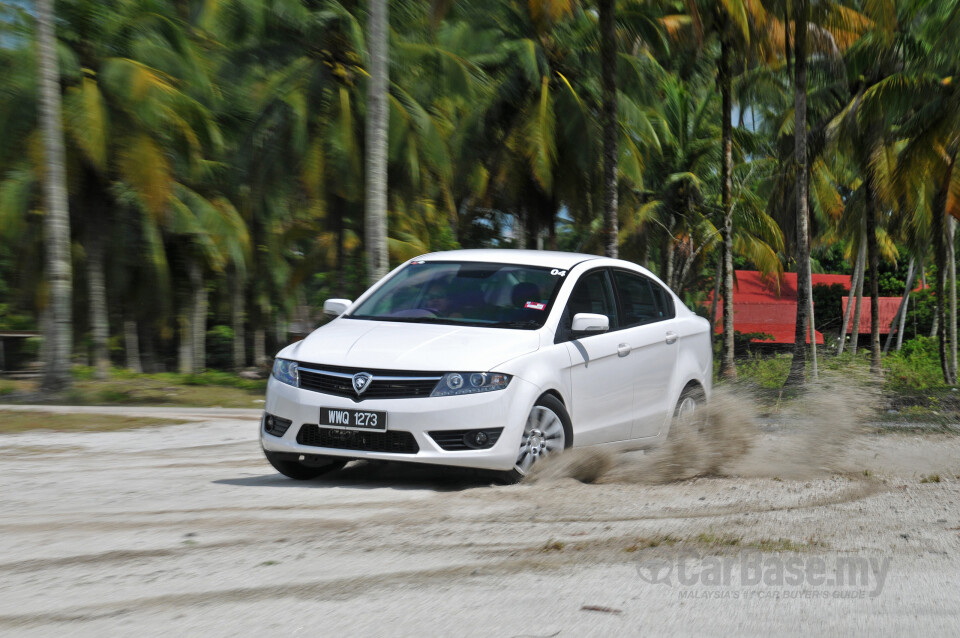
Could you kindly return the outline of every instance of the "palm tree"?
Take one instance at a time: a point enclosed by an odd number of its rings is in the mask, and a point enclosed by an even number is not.
[[[716,60],[717,83],[721,94],[721,164],[720,169],[723,252],[718,264],[718,278],[722,272],[722,294],[724,301],[720,374],[726,378],[735,380],[737,373],[734,359],[733,272],[734,233],[733,224],[733,173],[734,169],[732,112],[733,108],[733,80],[736,65],[732,59],[737,54],[745,57],[751,46],[760,49],[769,29],[767,13],[761,2],[753,0],[691,0],[686,3],[697,38],[702,42],[708,36],[717,39],[719,46],[719,55]]]
[[[816,365],[816,341],[814,332],[809,329],[811,305],[811,281],[809,231],[807,145],[807,25],[809,18],[809,5],[807,0],[796,0],[795,7],[794,50],[795,54],[795,149],[794,158],[796,178],[796,209],[797,231],[796,241],[797,269],[797,313],[793,359],[787,383],[800,385],[805,382],[806,342],[809,333],[814,365]]]
[[[871,284],[871,372],[880,375],[882,371],[879,319],[878,265],[881,249],[878,239],[882,226],[878,217],[899,209],[900,215],[921,214],[932,201],[935,210],[930,239],[935,248],[935,255],[946,271],[946,251],[944,210],[952,167],[950,138],[943,138],[945,120],[954,117],[945,103],[936,103],[934,112],[940,116],[932,119],[931,112],[918,111],[917,98],[938,100],[946,96],[928,79],[917,82],[904,77],[903,66],[918,62],[905,56],[907,51],[922,51],[923,45],[911,31],[920,6],[886,1],[867,5],[870,28],[849,50],[851,93],[849,101],[830,125],[830,136],[844,141],[847,153],[853,158],[862,177],[862,195],[868,271]],[[916,222],[910,221],[904,239],[914,246],[919,245]],[[942,356],[945,377],[951,377],[945,350]],[[931,195],[925,191],[932,182],[936,191]],[[944,331],[941,347],[948,341]],[[939,308],[945,295],[938,295]],[[905,146],[903,141],[912,138]]]
[[[719,105],[711,86],[682,81],[672,76],[664,76],[658,93],[661,97],[661,107],[658,120],[654,122],[659,142],[659,152],[652,153],[644,174],[643,202],[634,215],[625,217],[622,232],[627,257],[643,261],[643,256],[637,254],[633,237],[645,234],[647,240],[660,237],[660,277],[681,296],[688,292],[694,276],[721,244],[719,231],[713,222],[717,217],[719,180],[714,169],[721,156],[721,126],[717,116]],[[733,252],[747,259],[766,274],[779,275],[783,271],[778,254],[783,248],[782,232],[764,210],[765,194],[757,189],[768,179],[769,163],[760,159],[745,161],[740,160],[736,166],[732,178],[734,223]],[[763,152],[747,134],[743,134],[740,141],[750,150]]]
[[[603,212],[606,231],[605,256],[614,258],[618,257],[618,157],[617,56],[617,42],[615,4],[615,0],[598,0],[602,78],[602,108],[601,123],[603,143]]]
[[[812,372],[815,378],[817,371],[817,354],[813,316],[810,246],[811,157],[809,143],[810,128],[808,124],[808,58],[812,51],[819,51],[821,72],[829,78],[831,62],[855,39],[863,24],[862,16],[831,2],[817,4],[813,15],[811,4],[806,0],[793,3],[793,62],[794,112],[792,161],[786,169],[793,179],[794,199],[791,207],[795,215],[796,231],[794,240],[798,281],[797,289],[798,299],[793,358],[786,385],[801,385],[805,382],[807,357],[806,342],[809,337]],[[788,70],[790,67],[790,4],[783,3],[784,49]]]
[[[38,42],[40,87],[39,108],[43,132],[44,162],[45,167],[44,188],[46,208],[45,220],[47,249],[46,260],[47,278],[50,286],[48,316],[44,326],[45,346],[44,376],[41,387],[50,392],[61,392],[71,386],[72,322],[72,272],[70,250],[70,223],[67,196],[59,72],[52,0],[39,0],[37,6]]]
[[[370,77],[367,96],[366,179],[365,240],[367,256],[368,281],[372,284],[380,280],[388,271],[387,232],[387,191],[388,63],[389,34],[388,29],[388,0],[370,0],[369,9],[367,47],[370,64]]]

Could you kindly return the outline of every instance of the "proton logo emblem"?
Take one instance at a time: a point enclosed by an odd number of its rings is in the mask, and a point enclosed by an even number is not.
[[[352,385],[356,393],[360,396],[366,390],[373,377],[370,373],[364,372],[356,373],[352,378]]]

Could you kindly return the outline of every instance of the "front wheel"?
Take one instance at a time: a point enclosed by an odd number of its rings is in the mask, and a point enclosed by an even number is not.
[[[521,439],[515,466],[512,470],[505,472],[503,478],[505,482],[517,482],[529,473],[535,464],[557,455],[572,444],[572,428],[570,419],[562,402],[554,396],[545,395],[537,401],[527,418]]]
[[[289,478],[296,480],[309,480],[333,471],[341,469],[346,465],[347,460],[332,457],[317,455],[299,455],[294,453],[274,452],[263,450],[267,460],[279,472]]]

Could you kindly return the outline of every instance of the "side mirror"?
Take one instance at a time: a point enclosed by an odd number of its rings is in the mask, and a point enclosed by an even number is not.
[[[605,315],[589,313],[579,313],[573,316],[571,331],[575,336],[580,335],[586,336],[586,335],[603,333],[609,330],[609,318]]]
[[[353,302],[347,299],[328,299],[324,302],[323,309],[325,314],[333,317],[337,317],[343,314]]]

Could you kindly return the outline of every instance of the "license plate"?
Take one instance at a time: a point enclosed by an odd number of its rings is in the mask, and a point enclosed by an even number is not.
[[[374,431],[386,431],[387,412],[369,411],[341,408],[333,408],[321,407],[320,412],[319,425],[337,427],[347,429]]]

